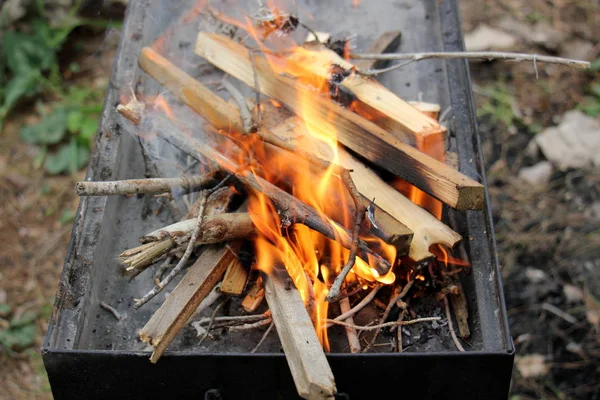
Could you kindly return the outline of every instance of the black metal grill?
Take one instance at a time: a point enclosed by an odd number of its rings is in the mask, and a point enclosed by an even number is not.
[[[133,313],[132,298],[145,292],[144,288],[119,276],[116,254],[128,246],[136,245],[138,236],[168,223],[159,216],[140,217],[145,199],[141,197],[91,197],[82,200],[79,207],[55,305],[42,353],[55,399],[164,397],[237,399],[298,398],[284,355],[272,347],[272,354],[247,354],[247,345],[233,341],[225,341],[200,353],[187,338],[177,339],[156,365],[148,362],[149,352],[135,334],[161,302],[157,299],[138,312]],[[414,399],[464,398],[506,399],[508,392],[514,355],[514,350],[508,330],[487,191],[484,211],[459,212],[444,209],[449,224],[465,238],[464,245],[473,271],[462,278],[470,307],[471,345],[465,353],[441,349],[432,352],[417,348],[411,352],[367,354],[328,354],[341,398],[357,399],[383,397],[387,392],[409,394]],[[194,3],[177,5],[167,0],[158,1],[139,0],[130,3],[123,31],[122,42],[114,65],[99,132],[87,176],[91,180],[123,179],[143,176],[143,163],[137,139],[125,132],[115,109],[122,93],[129,93],[131,89],[158,90],[157,84],[138,70],[137,60],[141,47],[150,43]],[[350,3],[297,1],[298,9],[310,10],[320,31],[356,33],[359,47],[384,30],[403,30],[402,51],[464,51],[456,0],[365,1],[355,10]],[[468,66],[464,60],[427,60],[381,78],[383,84],[407,100],[422,99],[441,104],[442,110],[450,108],[446,123],[451,134],[450,148],[458,153],[461,172],[486,184]],[[194,25],[179,34],[176,51],[191,53],[198,26]],[[99,308],[100,300],[108,300],[128,317],[118,323]],[[256,343],[262,334],[248,338],[248,343]]]

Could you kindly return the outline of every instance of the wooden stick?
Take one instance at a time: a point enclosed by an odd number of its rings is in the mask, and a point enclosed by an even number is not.
[[[188,270],[186,274],[167,298],[142,329],[140,333],[141,340],[152,345],[154,350],[150,359],[154,364],[159,359],[180,329],[185,325],[198,306],[222,277],[227,267],[235,256],[233,252],[237,251],[236,245],[232,244],[231,246],[215,245],[208,246],[202,253],[197,260]]]
[[[458,332],[461,338],[466,339],[470,336],[470,330],[468,320],[469,313],[468,312],[468,307],[465,293],[459,278],[456,276],[451,277],[453,282],[458,288],[458,294],[449,294],[451,304],[453,309],[457,324],[458,328]]]
[[[451,248],[463,238],[428,212],[412,202],[384,181],[374,172],[344,149],[338,148],[337,161],[340,165],[349,170],[359,192],[374,198],[376,204],[393,218],[400,221],[410,229],[414,234],[411,241],[408,255],[415,261],[422,261],[434,256],[429,251],[429,247],[435,243],[442,243]],[[292,117],[277,127],[273,129],[273,133],[289,142],[294,142],[299,147],[325,158],[332,157],[331,150],[314,139],[301,119],[297,117]]]
[[[328,319],[327,322],[363,331],[379,330],[386,327],[403,326],[410,325],[418,323],[427,322],[437,321],[441,320],[441,317],[425,317],[423,318],[417,318],[412,320],[400,321],[395,321],[374,325],[363,326],[355,325],[333,319]]]
[[[265,276],[265,294],[287,361],[299,395],[306,399],[333,399],[336,392],[336,388],[333,375],[318,339],[312,323],[299,292],[293,285],[290,289],[287,284],[291,279],[285,269],[273,267]]]
[[[464,348],[457,337],[453,327],[452,316],[450,310],[449,303],[447,297],[445,296],[443,300],[444,302],[446,316],[448,323],[448,328],[450,332],[453,341],[455,345],[460,352],[465,352]]]
[[[344,248],[351,249],[353,241],[351,233],[347,229],[320,215],[311,207],[262,178],[246,170],[242,170],[238,164],[205,143],[192,137],[170,132],[161,131],[157,134],[168,142],[192,155],[205,157],[205,161],[217,168],[219,167],[236,174],[236,178],[249,189],[268,196],[279,212],[281,220],[291,223],[301,223],[331,239],[339,242]],[[164,58],[149,48],[144,48],[141,53],[139,62],[142,69],[173,91],[184,103],[204,117],[209,122],[219,129],[241,132],[239,113],[234,106],[226,102]],[[376,259],[376,268],[380,274],[385,274],[392,267],[389,263],[370,249],[364,241],[359,240],[358,245],[362,257],[366,259],[366,254],[370,254]]]
[[[441,59],[474,59],[491,60],[498,59],[517,62],[526,61],[530,61],[534,63],[534,67],[539,62],[558,64],[580,69],[590,69],[591,63],[587,61],[548,56],[534,54],[518,53],[496,52],[424,52],[422,53],[406,53],[384,54],[351,54],[349,58],[356,59],[389,60],[407,60],[411,62],[434,58]],[[362,71],[369,75],[374,75],[392,70],[408,64],[404,63],[380,70]]]
[[[213,186],[216,182],[213,173],[209,175],[184,177],[178,178],[161,178],[139,179],[112,181],[82,181],[76,183],[76,191],[79,196],[97,196],[118,195],[139,194],[174,193],[182,194],[200,190]]]
[[[407,102],[423,113],[435,120],[438,121],[439,116],[441,109],[440,105],[438,104],[424,102],[414,101]]]
[[[431,141],[444,141],[446,130],[437,121],[422,113],[408,103],[397,96],[374,79],[354,72],[356,68],[350,63],[331,50],[322,45],[312,43],[305,46],[302,51],[297,51],[284,59],[290,64],[317,79],[321,79],[328,82],[332,81],[331,65],[342,69],[345,77],[341,78],[341,82],[332,83],[348,93],[354,101],[353,105],[358,112],[375,117],[373,121],[396,138],[409,144],[414,145]]]
[[[258,279],[252,286],[243,300],[241,305],[246,312],[252,312],[256,311],[256,310],[263,300],[265,295],[265,291],[262,283],[262,279]]]
[[[273,73],[265,58],[254,56],[253,60],[256,67],[261,92],[288,105],[293,112],[301,115],[303,111],[302,97],[310,94],[314,112],[310,122],[311,127],[334,126],[337,133],[337,139],[343,144],[367,159],[418,187],[452,207],[459,209],[482,209],[484,199],[484,189],[482,185],[461,174],[440,162],[395,138],[380,127],[330,100],[307,91],[293,79]],[[242,46],[223,36],[199,33],[196,49],[196,53],[249,86],[254,87],[252,63],[246,49]]]
[[[353,328],[345,325],[345,330],[348,340],[351,353],[360,353],[361,347],[356,330]],[[346,297],[339,301],[340,306],[340,310],[342,313],[346,313],[350,311],[350,304],[349,299]],[[354,325],[354,321],[352,316],[348,316],[344,321],[350,325]]]
[[[383,33],[373,41],[365,53],[387,53],[394,50],[399,46],[401,39],[401,31],[389,31]],[[375,67],[386,67],[381,60],[374,60],[362,59],[360,60],[353,61],[354,66],[360,70],[369,70]]]
[[[249,277],[249,273],[247,269],[243,266],[239,259],[234,259],[228,267],[224,277],[221,284],[220,291],[227,294],[238,296],[242,294],[246,285],[247,281]]]

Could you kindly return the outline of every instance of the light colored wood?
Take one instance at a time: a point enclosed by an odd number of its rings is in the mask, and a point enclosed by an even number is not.
[[[361,347],[359,339],[356,331],[357,330],[349,326],[344,327],[348,340],[351,353],[360,353]],[[346,297],[339,301],[340,308],[340,312],[343,314],[349,312],[351,308],[350,305],[349,299]],[[354,325],[354,320],[352,316],[349,316],[343,321],[350,325]]]
[[[343,167],[352,171],[351,176],[359,192],[375,199],[376,204],[393,218],[403,223],[413,232],[413,236],[408,254],[414,261],[421,261],[435,256],[428,251],[431,245],[437,243],[452,247],[461,240],[461,236],[436,218],[427,211],[415,204],[387,183],[378,175],[340,146],[337,151],[337,163]],[[301,119],[297,117],[292,117],[272,130],[274,134],[287,140],[294,140],[301,148],[329,161],[333,158],[331,149],[315,140],[307,130]]]
[[[299,292],[293,284],[289,275],[283,267],[278,268],[274,266],[265,277],[265,296],[293,378],[299,395],[306,399],[333,399],[336,392],[334,377],[317,336],[309,315],[306,309]]]
[[[236,257],[229,265],[221,283],[220,292],[228,294],[238,296],[242,294],[246,285],[249,275],[248,269],[244,267],[240,261]]]
[[[409,101],[409,104],[428,116],[437,121],[441,110],[441,107],[437,104],[424,102],[414,101]]]
[[[254,312],[259,306],[262,302],[265,296],[265,292],[261,278],[252,285],[247,294],[242,301],[241,305],[246,312]]]
[[[394,51],[399,46],[401,39],[401,31],[389,31],[383,33],[374,40],[365,52],[366,53],[385,53]],[[375,67],[380,68],[385,67],[385,62],[381,62],[380,60],[372,60],[363,59],[359,60],[353,60],[352,64],[361,70],[366,71]]]
[[[316,42],[307,44],[301,49],[284,58],[294,69],[302,69],[305,73],[328,82],[331,80],[331,66],[335,65],[344,69],[348,75],[338,84],[356,99],[355,107],[372,116],[375,123],[388,131],[397,138],[412,145],[431,140],[442,141],[447,131],[436,120],[424,114],[386,88],[374,79],[354,72],[354,65],[341,57],[335,52]]]
[[[210,293],[212,289],[221,279],[227,267],[235,257],[231,249],[235,244],[229,246],[219,245],[207,246],[195,263],[189,268],[186,274],[156,312],[152,316],[140,332],[140,339],[153,346],[154,350],[150,359],[152,363],[156,363],[178,332],[185,324],[205,297]],[[235,247],[233,251],[238,251]]]
[[[372,162],[407,181],[452,207],[459,209],[479,209],[483,208],[484,194],[484,186],[396,138],[380,127],[323,96],[318,96],[299,85],[294,79],[274,73],[266,59],[254,55],[254,62],[261,92],[287,105],[295,114],[303,115],[302,95],[311,95],[312,111],[311,127],[330,126],[336,133],[339,142]],[[254,71],[248,50],[241,45],[225,37],[200,32],[196,46],[196,53],[226,72],[254,88]]]

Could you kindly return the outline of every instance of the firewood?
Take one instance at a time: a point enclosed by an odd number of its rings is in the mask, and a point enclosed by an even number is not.
[[[365,52],[366,53],[386,53],[392,51],[399,46],[402,35],[400,31],[389,31],[383,33],[374,40]],[[354,60],[352,64],[360,70],[369,70],[375,67],[381,68],[386,66],[385,64],[379,60],[371,60],[363,59],[361,60]]]
[[[294,285],[290,285],[291,279],[284,267],[273,267],[264,277],[266,299],[282,345],[298,394],[304,399],[333,399],[336,392],[336,388],[333,375],[299,292]]]
[[[388,184],[378,175],[344,149],[339,146],[338,151],[338,163],[351,171],[351,175],[359,191],[375,199],[376,204],[393,218],[403,223],[414,233],[409,250],[409,256],[417,262],[434,256],[429,251],[429,247],[436,242],[452,247],[461,240],[461,236],[431,214],[408,199]],[[297,117],[292,117],[279,126],[273,129],[274,133],[285,140],[297,142],[298,146],[314,153],[321,157],[329,158],[333,156],[329,147],[321,145],[318,141],[314,140],[302,120]]]
[[[79,196],[99,196],[116,195],[139,194],[174,193],[182,194],[200,190],[208,187],[216,183],[214,176],[211,174],[203,176],[193,176],[177,178],[161,178],[139,179],[112,181],[81,181],[76,183],[76,191]]]
[[[437,121],[441,110],[441,107],[437,104],[424,102],[414,101],[409,101],[409,104],[428,116]],[[365,60],[360,60],[363,61]]]
[[[167,298],[142,329],[140,333],[140,339],[153,346],[154,350],[150,358],[151,362],[156,363],[178,332],[187,322],[204,298],[208,295],[224,274],[227,267],[235,257],[234,253],[238,249],[233,245],[228,246],[222,245],[210,245],[204,250],[197,260],[188,270],[186,274]]]
[[[242,294],[246,285],[249,275],[247,268],[246,269],[238,259],[234,259],[229,265],[221,283],[220,292],[228,294],[238,296]]]
[[[374,163],[409,182],[452,207],[459,209],[482,209],[484,199],[484,186],[398,139],[380,127],[329,99],[314,94],[291,78],[275,74],[264,58],[255,55],[251,61],[249,52],[245,47],[225,37],[200,32],[195,52],[216,66],[250,86],[254,88],[254,71],[257,75],[261,92],[288,105],[293,112],[301,115],[303,111],[302,100],[303,96],[310,96],[314,104],[312,118],[308,123],[314,127],[329,125],[335,127],[338,140],[344,145]]]
[[[459,336],[464,339],[467,339],[470,335],[470,330],[468,320],[469,313],[468,312],[468,307],[465,293],[459,278],[456,276],[452,277],[453,284],[458,287],[458,294],[450,294],[450,300],[454,314],[457,323]]]
[[[236,175],[237,179],[249,189],[267,196],[280,213],[280,218],[287,223],[301,223],[331,239],[340,243],[343,247],[350,249],[353,244],[352,235],[347,229],[320,215],[311,207],[262,178],[243,168],[234,161],[207,144],[189,136],[162,130],[158,135],[173,145],[193,156],[202,157],[211,167],[224,169]],[[145,47],[141,52],[139,62],[142,69],[171,90],[187,105],[202,116],[216,128],[242,132],[241,121],[237,109],[213,93],[207,88],[151,49]],[[358,245],[361,255],[365,260],[370,253],[376,260],[376,268],[380,274],[385,274],[391,267],[390,263],[369,248],[365,241],[359,240]]]
[[[254,312],[262,302],[265,295],[265,291],[262,283],[262,279],[259,279],[252,285],[247,294],[244,298],[241,305],[246,312]]]

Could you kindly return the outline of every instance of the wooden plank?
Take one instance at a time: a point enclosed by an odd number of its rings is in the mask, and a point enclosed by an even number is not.
[[[484,198],[484,186],[396,138],[378,126],[323,96],[318,96],[297,84],[295,80],[285,76],[275,74],[265,59],[254,55],[254,62],[261,92],[287,105],[295,113],[301,115],[303,111],[302,95],[310,95],[314,103],[312,119],[308,122],[314,128],[329,126],[334,128],[339,142],[372,162],[407,181],[452,207],[459,209],[482,209]],[[226,72],[254,88],[254,72],[248,51],[241,45],[225,37],[213,34],[199,33],[195,52]]]
[[[228,266],[220,286],[220,292],[228,294],[238,296],[242,294],[244,290],[248,280],[249,275],[249,271],[244,267],[240,261],[236,257]]]
[[[401,39],[401,31],[388,31],[383,33],[375,39],[364,53],[374,54],[392,52],[399,47]],[[365,71],[375,68],[384,68],[386,63],[379,60],[360,59],[352,62],[358,69]]]
[[[262,283],[262,279],[259,279],[252,285],[247,294],[242,301],[241,305],[246,312],[254,312],[259,306],[262,302],[265,295],[265,291]]]
[[[178,332],[187,322],[201,302],[221,279],[227,267],[236,256],[233,251],[237,251],[239,245],[233,243],[228,246],[220,245],[213,245],[207,246],[195,263],[189,268],[186,274],[160,307],[152,316],[140,332],[140,339],[152,345],[154,349],[150,359],[152,363],[156,363]]]
[[[313,325],[299,292],[294,285],[290,286],[291,278],[283,266],[272,268],[265,276],[265,296],[293,378],[299,395],[306,399],[333,399],[336,392],[334,377],[318,339]]]
[[[376,204],[393,219],[400,221],[414,233],[408,254],[414,261],[421,261],[433,257],[433,254],[429,252],[429,247],[436,242],[452,247],[461,240],[461,236],[428,212],[411,201],[387,183],[377,174],[343,148],[339,146],[337,154],[337,163],[347,169],[352,170],[351,176],[359,192],[375,199]],[[329,161],[333,156],[330,148],[315,140],[299,117],[292,117],[273,129],[272,132],[282,139],[294,141],[297,146]],[[386,214],[379,215],[379,221],[385,220]],[[363,201],[370,201],[364,197]]]
[[[308,75],[328,82],[332,81],[332,65],[342,69],[345,76],[340,82],[334,82],[344,91],[351,95],[354,103],[353,109],[362,114],[371,116],[373,122],[388,131],[394,137],[412,145],[434,141],[443,141],[447,131],[436,120],[424,114],[386,88],[373,78],[354,72],[354,65],[319,43],[311,42],[286,57],[285,61],[290,66],[290,70],[301,70]]]
[[[441,108],[438,104],[432,103],[423,102],[415,101],[408,101],[411,105],[423,113],[436,120],[438,120]]]

